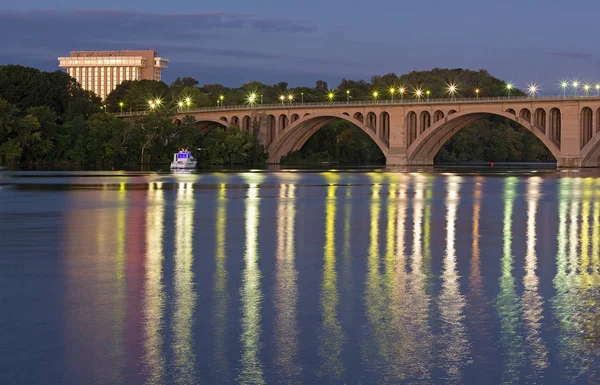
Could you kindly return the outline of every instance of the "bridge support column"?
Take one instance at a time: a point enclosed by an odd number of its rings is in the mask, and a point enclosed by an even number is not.
[[[561,157],[557,159],[557,167],[560,168],[580,168],[583,166],[582,162],[582,158],[578,157]]]
[[[407,158],[406,154],[388,154],[386,158],[386,165],[389,166],[407,166],[408,164]]]

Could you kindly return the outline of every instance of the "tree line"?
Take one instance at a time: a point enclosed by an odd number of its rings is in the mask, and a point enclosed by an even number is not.
[[[389,90],[404,87],[406,94],[402,96],[396,93],[395,97],[414,98],[416,90],[427,91],[430,98],[452,97],[505,96],[505,83],[484,70],[436,69],[429,71],[415,71],[399,76],[393,73],[371,77],[370,81],[345,79],[333,89],[324,81],[317,81],[313,87],[291,87],[285,82],[268,85],[258,82],[249,82],[237,88],[231,88],[218,84],[199,85],[198,81],[189,77],[177,79],[169,85],[163,82],[150,80],[126,81],[117,86],[104,101],[82,87],[64,71],[43,72],[36,69],[13,65],[0,66],[0,164],[31,163],[62,163],[88,165],[156,164],[169,162],[174,152],[183,147],[190,148],[203,164],[260,165],[268,158],[264,148],[259,142],[257,124],[249,133],[236,127],[211,127],[201,132],[191,116],[179,121],[174,118],[176,110],[221,105],[247,104],[249,95],[255,95],[257,103],[271,104],[291,101],[314,102],[328,100],[332,92],[337,100],[368,100],[374,97],[389,99],[393,96]],[[508,119],[498,117],[471,124],[449,140],[436,157],[436,161],[456,162],[469,161],[546,161],[554,158],[537,138]],[[288,164],[319,164],[325,162],[337,162],[343,164],[380,164],[385,162],[384,156],[369,136],[350,123],[343,121],[334,121],[320,130],[298,151],[283,158],[282,162]],[[150,101],[158,102],[150,114],[125,120],[116,118],[114,112],[148,110]],[[456,85],[455,95],[448,94],[448,84]],[[520,90],[512,89],[512,95],[525,95]]]

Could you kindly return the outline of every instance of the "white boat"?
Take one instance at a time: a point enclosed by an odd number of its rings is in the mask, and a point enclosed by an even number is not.
[[[191,152],[186,149],[184,151],[183,149],[174,154],[173,160],[171,163],[171,169],[192,169],[196,168],[197,160],[192,156]]]

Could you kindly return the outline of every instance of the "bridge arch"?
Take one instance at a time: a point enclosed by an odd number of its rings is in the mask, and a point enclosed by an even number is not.
[[[514,109],[510,108],[509,108],[505,111],[508,113],[514,115],[516,115],[516,113]]]
[[[438,110],[434,112],[433,119],[433,123],[435,123],[439,121],[440,120],[444,119],[444,112],[440,110]]]
[[[295,114],[292,114],[290,121],[291,119],[291,123],[295,122],[296,121],[300,118],[298,114],[294,113]]]
[[[596,133],[600,132],[600,108],[598,108],[596,112]]]
[[[377,118],[375,113],[373,112],[369,112],[367,115],[367,126],[374,132],[376,131],[377,123]]]
[[[422,111],[420,115],[420,123],[419,134],[423,132],[428,128],[430,127],[431,123],[431,116],[429,112],[427,111]]]
[[[386,144],[389,144],[390,132],[390,116],[388,112],[385,111],[380,114],[380,129],[379,134]]]
[[[240,127],[240,122],[238,116],[233,116],[231,119],[231,125],[233,126]]]
[[[528,122],[532,121],[531,120],[531,111],[527,108],[522,108],[520,112],[520,117],[524,119]]]
[[[250,116],[246,115],[242,120],[242,125],[241,127],[243,130],[250,131],[251,125],[251,120]]]
[[[281,114],[279,117],[279,127],[278,131],[280,132],[286,129],[288,125],[288,118],[286,114]]]
[[[535,125],[541,129],[543,133],[546,133],[546,113],[545,109],[541,108],[537,108],[534,113],[534,125]]]
[[[407,141],[408,145],[409,145],[415,141],[417,137],[417,117],[416,112],[412,111],[411,111],[407,114],[406,121],[406,127]]]
[[[364,121],[364,117],[362,113],[358,112],[357,111],[354,115],[354,119],[355,119],[361,122],[362,124]]]
[[[202,119],[200,120],[196,120],[195,122],[195,126],[199,129],[202,134],[205,134],[212,129],[216,127],[227,128],[228,125],[227,122],[220,119]]]
[[[407,150],[407,158],[409,164],[420,165],[428,165],[433,164],[433,160],[435,156],[446,142],[456,133],[474,121],[494,115],[498,115],[511,120],[519,124],[535,135],[549,150],[557,160],[560,156],[560,147],[552,141],[537,127],[530,122],[525,122],[521,119],[519,119],[513,114],[506,112],[498,112],[490,109],[478,112],[460,112],[447,117],[447,119],[437,122],[416,138],[413,142],[409,142],[409,146]]]
[[[275,116],[271,114],[271,115],[266,116],[265,122],[266,124],[266,141],[267,145],[273,142],[276,138],[276,120]]]
[[[556,145],[560,147],[561,137],[561,122],[562,118],[560,109],[555,107],[550,110],[549,115],[549,134],[550,140],[552,140]]]
[[[581,110],[580,117],[580,127],[581,145],[582,149],[591,139],[593,135],[593,110],[589,107],[585,107]]]
[[[294,122],[272,142],[267,147],[267,151],[269,155],[268,163],[279,163],[281,157],[291,152],[301,149],[308,139],[321,128],[338,118],[352,123],[364,132],[374,141],[386,157],[388,152],[388,147],[384,140],[376,134],[374,130],[365,123],[347,115],[340,113],[332,113],[316,113]]]

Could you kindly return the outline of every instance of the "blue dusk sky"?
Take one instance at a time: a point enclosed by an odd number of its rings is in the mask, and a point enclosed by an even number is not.
[[[47,70],[58,69],[57,56],[68,56],[70,50],[156,49],[160,55],[170,59],[169,69],[163,73],[163,80],[170,82],[177,77],[193,76],[202,84],[215,82],[234,87],[255,79],[270,84],[286,80],[292,85],[314,85],[316,80],[327,80],[332,88],[343,78],[368,80],[372,74],[403,73],[413,70],[427,70],[435,67],[452,68],[487,69],[495,76],[514,83],[521,88],[532,81],[538,83],[546,94],[558,94],[558,82],[564,78],[593,82],[600,81],[600,0],[454,0],[397,1],[307,0],[293,2],[268,0],[243,1],[223,0],[179,0],[175,1],[109,0],[90,2],[79,0],[23,0],[3,3],[0,8],[0,64],[19,64]]]

